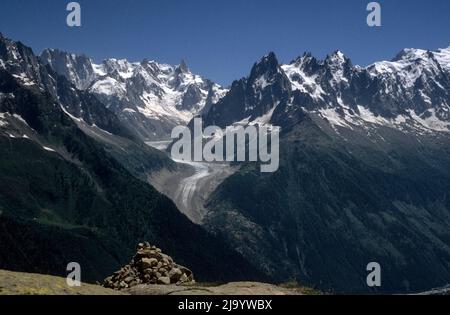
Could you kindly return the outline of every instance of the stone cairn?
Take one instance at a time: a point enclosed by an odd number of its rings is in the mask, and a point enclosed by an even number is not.
[[[156,284],[165,285],[174,284],[178,285],[191,283],[195,282],[192,271],[187,268],[177,264],[173,261],[171,257],[163,253],[160,249],[146,242],[138,244],[137,252],[130,263],[114,273],[109,277],[104,280],[103,286],[109,288],[119,290],[130,288],[142,284]]]

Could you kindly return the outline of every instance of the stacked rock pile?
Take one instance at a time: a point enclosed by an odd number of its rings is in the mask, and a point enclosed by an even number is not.
[[[171,257],[165,254],[158,248],[146,242],[138,244],[137,252],[130,263],[119,270],[113,273],[113,275],[105,279],[103,285],[105,287],[120,290],[130,288],[142,284],[159,284],[163,285],[174,284],[180,285],[195,282],[192,271],[187,268],[175,263]]]

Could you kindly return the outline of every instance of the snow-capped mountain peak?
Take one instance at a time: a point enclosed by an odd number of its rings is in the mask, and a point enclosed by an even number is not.
[[[398,61],[415,60],[425,58],[427,58],[427,54],[429,51],[421,49],[409,48],[404,48],[406,49],[402,49],[392,61]]]
[[[381,125],[397,129],[421,132],[441,132],[450,131],[450,73],[449,68],[450,48],[435,51],[416,49],[403,49],[392,61],[380,61],[366,67],[356,66],[341,51],[336,51],[322,60],[318,60],[309,53],[304,54],[288,64],[280,65],[272,61],[277,59],[267,55],[257,62],[248,77],[233,84],[230,93],[213,107],[206,119],[213,122],[219,121],[223,124],[244,121],[259,121],[259,117],[271,117],[266,123],[283,126],[295,124],[306,115],[319,116],[335,127],[346,128]],[[280,80],[274,85],[271,80],[275,73]],[[243,86],[241,82],[247,82],[247,87]],[[283,81],[284,76],[288,82]]]
[[[121,118],[129,123],[139,136],[145,139],[157,140],[166,139],[170,134],[170,130],[174,125],[185,124],[193,117],[201,112],[225,94],[226,90],[213,82],[191,72],[183,59],[178,66],[167,65],[146,59],[140,62],[131,62],[125,59],[118,59],[112,58],[104,60],[101,64],[96,64],[86,57],[80,57],[72,54],[61,52],[55,53],[47,49],[41,54],[41,59],[58,73],[64,76],[72,82],[80,89],[84,89],[95,94],[107,107],[111,109]]]
[[[263,76],[269,77],[278,72],[279,63],[275,54],[276,53],[270,52],[259,60],[257,63],[255,63],[251,71],[250,78],[249,76],[249,81],[260,78]]]
[[[135,70],[139,65],[139,63],[132,63],[128,61],[125,59],[119,59],[112,58],[104,60],[100,68],[107,75],[119,75],[120,77],[121,78],[125,80],[131,78],[133,75]]]
[[[183,58],[177,68],[180,72],[185,73],[186,73],[190,72],[188,67],[184,59]]]
[[[335,67],[343,67],[345,63],[346,63],[350,60],[339,50],[337,50],[332,53],[332,54],[327,56],[325,60],[325,63],[330,66]]]
[[[78,89],[86,89],[96,76],[91,59],[84,55],[77,55],[64,52],[57,49],[48,49],[43,51],[41,58],[44,62],[50,65],[53,70],[69,79]]]

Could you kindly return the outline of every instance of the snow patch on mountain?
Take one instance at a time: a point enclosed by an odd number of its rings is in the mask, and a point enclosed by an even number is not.
[[[123,83],[111,77],[106,77],[101,80],[94,82],[90,88],[91,92],[103,95],[110,96],[116,96],[120,99],[123,99],[126,95],[126,85]]]
[[[266,87],[270,85],[270,84],[267,80],[265,76],[266,75],[261,75],[260,77],[255,80],[254,85],[255,90],[262,90],[266,88]]]
[[[176,109],[176,105],[180,100],[181,97],[179,93],[175,93],[171,91],[166,91],[166,97],[162,98],[159,97],[153,93],[145,92],[140,98],[145,105],[141,107],[137,107],[138,111],[145,115],[146,117],[151,118],[161,119],[167,117],[169,117],[177,120],[181,123],[186,123],[193,117],[193,113],[186,111],[180,111]]]
[[[21,73],[17,75],[15,74],[13,74],[13,77],[19,80],[19,82],[25,86],[30,86],[35,85],[37,84],[24,73]]]
[[[320,84],[316,82],[317,75],[308,76],[302,69],[302,62],[284,65],[280,66],[283,69],[290,80],[294,90],[298,90],[303,93],[307,93],[311,95],[312,98],[317,99],[323,99],[322,95],[326,94],[320,85]]]
[[[351,127],[347,120],[348,119],[346,116],[342,117],[336,110],[335,108],[328,108],[324,109],[320,109],[318,112],[322,118],[326,119],[331,125],[335,126],[346,127],[351,128]]]
[[[325,60],[330,70],[332,75],[332,79],[330,81],[330,86],[334,86],[343,82],[348,84],[348,80],[345,76],[345,70],[344,68],[347,61],[346,57],[344,55],[341,51],[336,51],[330,56]]]
[[[7,125],[8,124],[6,120],[5,113],[0,113],[0,127],[3,127]]]
[[[359,114],[351,113],[344,110],[344,114],[340,113],[334,108],[321,109],[309,113],[318,113],[320,117],[326,119],[331,125],[336,126],[353,129],[354,126],[359,126],[366,127],[370,125],[375,125],[393,128],[405,131],[410,130],[430,132],[450,132],[450,122],[443,121],[438,118],[434,109],[431,109],[421,115],[417,115],[413,110],[408,110],[407,113],[399,115],[394,118],[386,118],[375,114],[368,109],[362,106],[358,106]]]
[[[436,131],[446,132],[450,132],[450,122],[440,120],[436,115],[436,111],[434,109],[430,109],[425,113],[420,116],[417,115],[413,110],[409,110],[409,113],[411,117],[414,121],[418,123],[426,129]]]
[[[57,152],[55,150],[51,148],[46,146],[42,146],[43,149],[50,152]]]
[[[450,46],[448,47],[443,49],[439,49],[439,50],[433,53],[435,57],[440,64],[443,68],[450,72]]]

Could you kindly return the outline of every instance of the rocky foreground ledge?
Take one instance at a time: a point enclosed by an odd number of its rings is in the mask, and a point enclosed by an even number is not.
[[[177,285],[138,285],[132,288],[121,290],[116,290],[105,288],[99,285],[83,284],[79,287],[69,287],[66,283],[66,279],[61,277],[45,275],[6,271],[0,269],[0,295],[294,295],[309,294],[309,292],[299,288],[294,288],[290,289],[264,283],[246,282],[238,282],[221,285],[193,284]]]
[[[66,278],[46,275],[0,270],[0,295],[120,295],[125,293],[115,290],[107,289],[99,285],[85,284],[84,283],[79,287],[71,287],[67,285]]]
[[[313,294],[317,292],[296,286],[290,288],[263,283],[253,282],[234,282],[226,284],[208,284],[195,282],[193,272],[188,268],[174,262],[172,258],[155,246],[146,242],[138,244],[136,253],[128,264],[105,279],[102,285],[83,284],[79,287],[71,287],[67,285],[65,278],[53,276],[5,271],[0,270],[0,294],[37,295],[292,295]]]
[[[248,296],[255,295],[304,295],[306,292],[302,289],[298,288],[294,289],[290,289],[265,283],[251,282],[233,282],[231,283],[216,286],[212,285],[206,285],[198,284],[178,286],[174,285],[166,285],[162,286],[158,285],[142,285],[134,287],[124,291],[122,291],[132,295],[214,295],[244,295]]]

